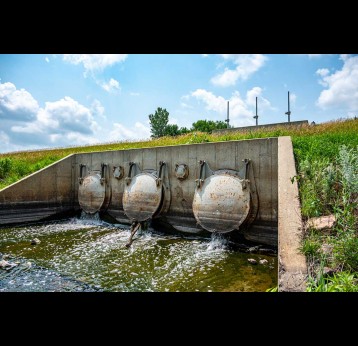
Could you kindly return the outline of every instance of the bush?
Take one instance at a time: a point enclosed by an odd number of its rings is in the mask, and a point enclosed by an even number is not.
[[[11,171],[12,167],[12,159],[7,157],[0,159],[0,179],[6,179],[9,175]]]

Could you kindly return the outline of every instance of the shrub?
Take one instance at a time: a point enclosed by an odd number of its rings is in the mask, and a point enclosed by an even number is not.
[[[7,157],[0,159],[0,179],[6,179],[9,175],[11,171],[12,167],[12,159]]]

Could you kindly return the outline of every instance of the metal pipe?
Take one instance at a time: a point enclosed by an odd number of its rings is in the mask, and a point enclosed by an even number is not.
[[[257,106],[257,96],[256,98],[256,114],[253,118],[257,119],[256,120],[256,126],[258,126],[258,121]]]
[[[288,115],[288,122],[290,122],[290,113],[291,115],[290,107],[290,103],[289,90],[288,93],[288,111],[284,113]]]

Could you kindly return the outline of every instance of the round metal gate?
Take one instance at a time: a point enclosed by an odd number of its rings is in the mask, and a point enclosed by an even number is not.
[[[212,232],[224,233],[239,229],[239,227],[249,215],[250,211],[250,192],[248,187],[243,188],[243,180],[236,176],[227,174],[214,174],[205,179],[200,187],[196,187],[193,202],[193,209],[194,215],[198,223],[205,229]]]
[[[81,207],[85,212],[89,214],[93,214],[99,211],[104,203],[105,197],[105,185],[101,181],[101,176],[98,172],[93,172],[88,175],[84,178],[82,182],[79,186],[78,197],[79,203]]]
[[[162,184],[157,184],[157,178],[152,174],[148,173],[141,173],[133,177],[130,182],[125,188],[123,196],[123,206],[125,214],[133,221],[137,221],[140,222],[145,221],[153,217],[160,208],[163,197],[163,189]]]

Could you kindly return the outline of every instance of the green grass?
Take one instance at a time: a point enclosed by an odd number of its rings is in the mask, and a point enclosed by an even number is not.
[[[311,277],[310,288],[321,286],[331,290],[336,286],[328,279],[322,284],[319,273],[319,269],[323,262],[339,270],[336,280],[346,279],[349,275],[353,275],[352,283],[356,285],[358,266],[358,224],[357,220],[358,172],[358,119],[342,119],[320,124],[314,126],[262,128],[255,131],[239,131],[226,134],[211,134],[195,132],[175,137],[163,137],[151,140],[133,142],[127,141],[78,147],[74,147],[0,154],[0,189],[70,154],[97,151],[114,150],[199,143],[285,136],[291,136],[296,163],[297,174],[294,178],[298,181],[303,220],[316,216],[335,214],[337,221],[336,225],[329,235],[316,233],[313,229],[307,232],[302,242],[300,250],[307,256],[308,262],[312,262],[315,269]],[[321,246],[324,242],[332,246],[332,254],[327,258],[321,254]],[[349,286],[341,285],[339,291],[344,287]]]
[[[325,277],[321,274],[318,280],[313,280],[312,278],[308,281],[307,290],[309,292],[358,292],[358,282],[356,272],[355,274],[347,272],[340,272],[333,275],[333,277]]]

